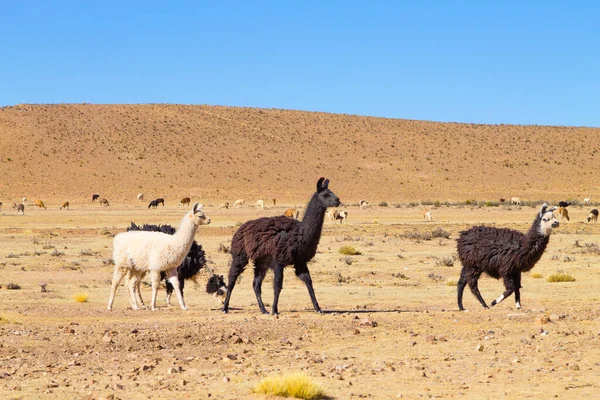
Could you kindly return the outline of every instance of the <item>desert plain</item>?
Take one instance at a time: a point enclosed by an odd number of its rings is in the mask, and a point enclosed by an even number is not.
[[[284,111],[201,106],[168,106],[24,105],[0,109],[0,334],[0,398],[117,399],[168,398],[263,399],[251,389],[266,376],[304,371],[332,399],[458,398],[491,399],[595,398],[600,385],[599,224],[585,221],[591,208],[597,207],[596,151],[598,128],[493,126],[436,123]],[[243,274],[232,295],[230,314],[222,314],[219,301],[191,282],[184,288],[189,310],[166,306],[164,289],[159,292],[159,310],[131,310],[124,287],[119,288],[113,311],[106,311],[112,273],[112,238],[132,222],[177,225],[188,208],[177,204],[183,195],[203,203],[212,223],[199,229],[196,238],[206,251],[209,268],[226,276],[230,257],[226,250],[238,225],[251,219],[282,214],[289,207],[304,208],[319,176],[327,176],[349,215],[347,224],[325,222],[317,254],[309,266],[323,314],[314,313],[305,286],[287,268],[277,316],[260,314],[251,286],[251,267]],[[560,200],[571,200],[570,215],[553,233],[546,252],[532,271],[523,275],[521,309],[516,309],[513,296],[491,309],[483,309],[467,289],[463,300],[468,312],[457,311],[456,286],[461,266],[456,257],[456,240],[461,230],[480,224],[527,231],[544,200],[553,205]],[[483,277],[479,287],[488,304],[505,289],[500,281]],[[270,309],[272,278],[269,273],[263,287],[263,298]],[[548,282],[548,276],[561,272],[574,277],[572,282]],[[218,205],[245,197],[244,207],[224,209]],[[166,206],[148,209],[147,200],[164,196]],[[26,197],[25,215],[19,215],[10,205]],[[110,200],[108,208],[90,201],[94,192]],[[498,200],[518,195],[525,203],[519,207]],[[340,254],[342,246],[352,246],[360,255]],[[432,211],[432,221],[423,221],[423,207]],[[43,199],[47,209],[33,207],[33,199]],[[266,210],[258,210],[253,203],[265,198]],[[366,198],[372,206],[361,210],[356,204]],[[146,280],[141,292],[147,300],[151,291]],[[135,194],[144,192],[146,201],[137,203]],[[70,209],[58,209],[64,200],[70,201]],[[591,197],[591,205],[582,204],[583,197]]]

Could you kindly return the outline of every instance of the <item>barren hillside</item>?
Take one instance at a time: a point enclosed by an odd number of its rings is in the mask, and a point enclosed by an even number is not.
[[[258,109],[212,106],[166,105],[119,105],[59,104],[55,105],[22,105],[0,108],[0,201],[14,201],[24,196],[58,201],[62,199],[83,200],[95,192],[115,201],[133,201],[137,193],[144,192],[147,197],[163,197],[174,201],[185,194],[206,202],[241,198],[276,198],[281,202],[304,202],[319,176],[331,178],[331,186],[346,203],[355,203],[363,197],[372,202],[495,200],[516,195],[524,199],[550,199],[599,197],[599,183],[594,171],[600,163],[600,128],[460,124],[377,118],[272,109]]]

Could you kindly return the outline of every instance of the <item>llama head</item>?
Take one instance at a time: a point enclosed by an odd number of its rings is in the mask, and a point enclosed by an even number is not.
[[[556,205],[548,210],[548,206],[545,202],[541,207],[539,215],[540,221],[539,231],[541,235],[546,236],[551,235],[552,229],[559,226],[559,221],[555,217],[553,213],[557,208]]]
[[[227,293],[227,287],[224,280],[223,275],[212,275],[208,280],[206,286],[206,293],[212,293],[215,298],[223,303],[224,302],[224,298]]]
[[[206,225],[210,224],[211,220],[211,219],[204,214],[202,210],[203,205],[196,202],[194,205],[190,214],[190,217],[195,225]]]
[[[317,183],[317,195],[321,205],[326,208],[329,207],[338,207],[340,204],[340,200],[332,191],[328,189],[329,180],[321,177]]]

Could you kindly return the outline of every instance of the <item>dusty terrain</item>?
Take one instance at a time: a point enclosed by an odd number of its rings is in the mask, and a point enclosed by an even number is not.
[[[22,105],[0,108],[0,201],[13,203],[25,196],[31,200],[38,198],[58,207],[62,201],[82,201],[97,193],[111,201],[131,201],[142,191],[149,200],[160,197],[174,203],[184,196],[210,201],[245,199],[249,201],[276,198],[283,202],[301,202],[320,176],[328,177],[344,202],[355,204],[364,197],[372,204],[429,201],[490,201],[517,196],[524,200],[551,200],[600,198],[596,169],[600,162],[600,128],[460,124],[376,118],[297,111],[206,106],[166,105]]]
[[[313,312],[305,287],[287,270],[278,317],[260,315],[251,287],[251,272],[247,270],[233,293],[230,314],[221,314],[217,301],[192,284],[186,285],[187,312],[164,306],[164,291],[159,292],[159,311],[130,311],[124,289],[118,290],[114,312],[106,311],[112,267],[105,262],[111,257],[112,234],[122,231],[129,221],[178,224],[185,209],[174,204],[148,210],[145,204],[130,202],[103,207],[89,203],[68,210],[27,208],[24,217],[7,208],[0,211],[0,397],[5,398],[215,398],[219,399],[264,398],[250,393],[252,387],[269,374],[303,371],[324,387],[330,398],[500,398],[504,399],[593,398],[599,389],[600,351],[598,246],[600,225],[583,223],[588,209],[571,208],[571,222],[563,222],[553,235],[546,253],[533,271],[544,277],[523,276],[522,310],[515,310],[513,297],[491,309],[483,310],[469,291],[465,292],[465,305],[470,312],[457,312],[455,286],[461,263],[443,264],[456,253],[455,239],[460,229],[480,223],[526,230],[538,209],[530,207],[492,207],[444,206],[432,208],[433,222],[422,222],[421,207],[372,207],[366,210],[346,206],[350,214],[348,225],[326,224],[317,256],[310,267],[318,300],[326,312],[320,315]],[[216,272],[226,273],[229,254],[219,251],[220,244],[228,245],[237,223],[260,216],[281,214],[288,205],[258,211],[251,207],[224,211],[210,203],[205,208],[213,223],[200,229],[196,238],[202,244]],[[488,303],[504,290],[500,282],[484,277],[479,286]],[[573,283],[548,283],[545,278],[560,270],[577,278]],[[418,239],[438,227],[451,234],[449,238]],[[346,244],[354,247],[363,254],[346,257],[337,251]],[[264,284],[264,298],[269,308],[272,296],[270,275]],[[89,301],[78,304],[72,295],[86,292]],[[20,284],[21,290],[7,290],[8,283]],[[147,300],[151,291],[145,284],[141,289]],[[41,292],[39,283],[46,283],[48,292]]]
[[[330,398],[500,398],[505,399],[592,398],[599,388],[600,350],[598,245],[600,241],[600,225],[584,223],[590,208],[599,206],[597,173],[600,128],[456,124],[386,119],[294,111],[205,106],[157,105],[79,105],[22,105],[0,109],[0,259],[0,398],[264,398],[251,393],[251,388],[267,375],[303,371],[323,386]],[[159,311],[130,311],[123,287],[117,294],[114,312],[106,311],[111,273],[112,236],[133,222],[178,224],[185,210],[176,203],[185,195],[204,203],[213,223],[200,229],[197,236],[211,262],[210,267],[226,275],[230,255],[223,251],[239,224],[255,217],[282,214],[287,207],[304,207],[321,175],[331,179],[330,187],[341,199],[350,216],[347,226],[326,224],[316,258],[309,266],[323,314],[314,313],[305,287],[287,269],[277,317],[260,315],[251,287],[251,272],[246,270],[233,294],[230,315],[220,313],[218,301],[190,282],[184,290],[190,311],[164,306],[164,291],[159,292]],[[571,221],[563,221],[538,265],[523,278],[522,310],[515,310],[512,297],[490,310],[483,310],[469,291],[464,294],[468,312],[457,312],[455,285],[461,266],[454,258],[458,231],[481,223],[527,231],[542,199],[553,202],[572,198]],[[502,283],[485,277],[479,287],[488,303],[503,291]],[[574,276],[574,283],[550,283],[545,279],[559,270]],[[247,204],[241,209],[218,209],[219,203],[244,198]],[[520,196],[525,206],[498,205],[498,199]],[[20,216],[9,206],[27,196],[25,215]],[[362,254],[346,257],[338,252],[343,245],[355,246]],[[90,202],[92,192],[110,200],[109,208]],[[262,288],[268,308],[272,297],[270,275]],[[149,199],[165,197],[165,207],[147,209]],[[450,234],[448,238],[424,238],[438,227]],[[433,222],[423,222],[422,203],[432,210]],[[253,207],[258,198],[266,199],[267,209],[260,212]],[[366,198],[373,207],[361,211],[355,204]],[[34,209],[33,199],[43,199],[48,209]],[[74,294],[88,294],[87,303],[75,302]],[[584,197],[592,197],[592,207],[578,205]],[[62,201],[71,201],[71,210],[58,210]],[[146,202],[134,201],[139,192],[145,193]],[[8,284],[19,284],[21,290],[8,290]],[[151,289],[142,286],[147,301]],[[267,201],[276,197],[276,208]]]

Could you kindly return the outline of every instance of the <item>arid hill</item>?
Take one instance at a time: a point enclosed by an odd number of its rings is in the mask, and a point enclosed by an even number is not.
[[[49,200],[84,200],[95,192],[115,201],[134,201],[137,193],[144,192],[147,198],[162,197],[175,201],[182,196],[190,196],[206,202],[245,198],[249,200],[277,198],[281,203],[305,202],[319,176],[331,178],[331,187],[346,203],[355,203],[363,197],[373,204],[381,202],[489,200],[513,196],[523,199],[577,199],[600,196],[597,167],[600,163],[600,128],[461,124],[378,118],[283,110],[191,105],[115,105],[59,104],[55,105],[22,105],[0,108],[0,201],[14,201],[24,196]]]

